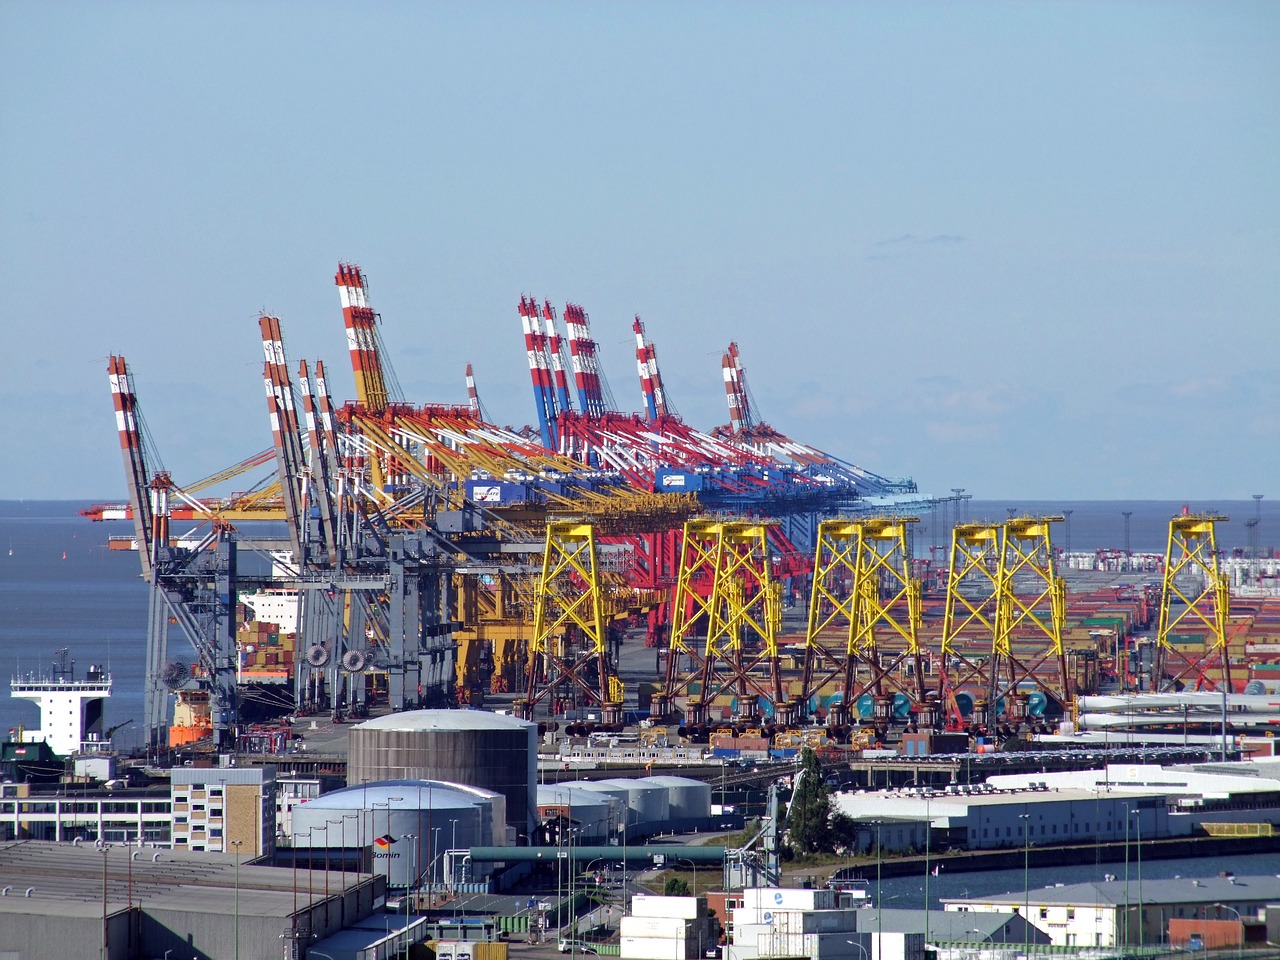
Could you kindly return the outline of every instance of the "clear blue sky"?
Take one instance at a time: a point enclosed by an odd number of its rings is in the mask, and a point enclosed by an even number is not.
[[[534,419],[516,304],[522,292],[586,306],[615,396],[626,410],[640,406],[628,324],[638,311],[657,345],[668,390],[686,420],[705,429],[727,420],[718,357],[730,339],[738,341],[762,416],[781,430],[886,475],[913,475],[928,492],[959,486],[982,498],[1246,498],[1280,477],[1280,3],[1213,3],[17,3],[0,4],[0,274],[5,286],[1,497],[123,497],[124,485],[105,370],[109,352],[128,357],[158,453],[180,483],[200,478],[270,444],[256,318],[261,308],[281,316],[291,360],[324,358],[338,400],[354,395],[333,274],[339,258],[361,262],[407,400],[463,401],[463,365],[472,360],[485,405],[500,424]]]

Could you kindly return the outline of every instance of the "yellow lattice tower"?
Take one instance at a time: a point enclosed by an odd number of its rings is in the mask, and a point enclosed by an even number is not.
[[[985,696],[991,685],[989,670],[991,649],[995,642],[997,597],[999,593],[1001,545],[1001,525],[992,523],[966,523],[953,527],[950,550],[944,621],[940,650],[939,695],[946,713],[948,727],[958,728],[965,723],[954,695],[964,687],[977,688]],[[976,642],[980,654],[967,646]]]
[[[780,587],[772,578],[768,532],[772,522],[698,520],[687,522],[676,591],[666,687],[661,703],[663,710],[671,710],[680,696],[687,695],[686,718],[690,723],[705,723],[713,700],[724,695],[736,698],[739,719],[758,719],[763,713],[776,711],[782,704],[782,686],[777,654],[777,634],[780,623]],[[695,634],[702,633],[701,651],[696,646]],[[695,682],[700,685],[696,693],[689,694]],[[682,669],[685,658],[690,663],[687,670]]]
[[[777,640],[781,617],[780,586],[772,577],[768,531],[777,523],[732,521],[721,524],[706,641],[703,656],[702,685],[704,704],[723,694],[732,694],[737,700],[736,716],[743,719],[757,719],[766,712],[776,712],[783,699]]]
[[[852,716],[853,704],[849,697],[848,681],[843,680],[846,662],[853,652],[856,629],[854,583],[857,578],[859,527],[854,521],[840,519],[819,521],[805,642],[805,664],[802,685],[802,695],[807,705],[830,691],[833,684],[840,683],[829,699],[829,722],[844,723]],[[837,645],[833,636],[824,643],[823,634],[843,632],[843,643]]]
[[[699,677],[694,668],[704,646],[716,569],[716,557],[719,544],[720,521],[700,518],[686,521],[683,531],[676,585],[674,591],[665,685],[661,696],[655,698],[654,712],[662,716],[670,715],[675,710],[677,698],[688,696],[695,708],[701,703],[701,690],[691,695],[690,688]]]
[[[1171,518],[1165,559],[1157,637],[1155,686],[1161,690],[1182,689],[1190,678],[1197,689],[1207,685],[1219,690],[1218,682],[1207,674],[1216,667],[1227,690],[1231,689],[1230,662],[1227,649],[1227,629],[1229,613],[1229,582],[1220,571],[1216,546],[1215,524],[1229,519],[1225,516],[1185,514]],[[1173,640],[1190,626],[1205,630],[1203,646],[1192,655]],[[1179,602],[1184,605],[1175,613],[1174,604]],[[1196,588],[1184,589],[1188,582]]]
[[[531,718],[538,703],[544,699],[567,699],[576,692],[580,701],[600,707],[605,724],[621,721],[622,687],[608,658],[602,583],[597,564],[594,528],[588,523],[554,522],[547,525],[544,559],[534,601],[534,628],[528,651],[528,681],[526,698],[519,707],[526,718]]]
[[[919,521],[913,517],[870,518],[859,521],[857,577],[854,590],[856,630],[847,656],[846,673],[846,702],[852,702],[855,696],[855,664],[860,661],[869,667],[870,677],[866,687],[880,698],[901,692],[918,705],[925,697],[923,662],[919,641],[921,613],[920,582],[911,576],[908,543],[909,525]],[[882,663],[882,645],[888,640],[887,660]],[[909,664],[907,677],[902,677],[902,667]]]
[[[1053,712],[1060,712],[1071,700],[1071,684],[1062,637],[1065,614],[1065,583],[1057,575],[1051,538],[1051,525],[1064,519],[1059,516],[1012,518],[1003,525],[1003,531],[989,697],[993,708],[1003,700],[1006,710],[1018,721],[1048,711],[1049,702],[1028,699],[1036,687],[1053,703]]]

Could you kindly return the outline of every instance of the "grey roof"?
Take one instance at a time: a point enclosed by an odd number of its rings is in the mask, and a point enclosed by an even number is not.
[[[394,713],[365,721],[350,728],[357,730],[371,730],[457,732],[468,730],[518,730],[537,729],[535,724],[515,717],[478,710],[460,709],[454,710],[433,709]]]
[[[1027,924],[1021,916],[1010,912],[948,912],[933,910],[928,913],[928,938],[930,943],[974,943],[978,942],[1049,943],[1052,938],[1032,924]],[[857,930],[864,933],[880,930],[898,933],[925,933],[925,914],[923,910],[901,909],[885,909],[881,911],[872,907],[858,909]]]
[[[394,809],[416,809],[420,798],[423,809],[474,807],[478,801],[495,798],[503,795],[482,788],[436,780],[399,779],[350,786],[322,794],[305,802],[307,807],[326,809],[371,809],[374,803],[385,805],[391,800],[397,801]]]
[[[236,858],[235,854],[197,853],[129,847],[117,844],[106,850],[108,913],[126,909],[131,886],[132,900],[149,908],[230,914],[236,905]],[[77,845],[30,840],[0,843],[0,888],[11,887],[8,895],[0,898],[0,911],[55,916],[101,915],[103,902],[103,852],[92,844]],[[239,869],[239,907],[241,915],[287,918],[294,912],[295,882],[293,869],[251,865],[242,857]],[[310,899],[323,903],[324,871],[297,871],[297,906],[302,910]],[[367,874],[329,873],[328,886],[331,897],[370,879]],[[30,898],[23,895],[28,887],[34,888]]]
[[[1145,904],[1198,905],[1221,902],[1229,904],[1274,902],[1280,899],[1280,877],[1269,875],[1256,876],[1156,879],[1144,878],[1142,886],[1142,898]],[[1027,897],[1032,906],[1069,905],[1081,903],[1119,905],[1136,900],[1137,879],[1133,876],[1128,886],[1121,880],[1068,884],[980,897],[944,898],[946,904],[1008,904],[1012,906],[1022,905]]]

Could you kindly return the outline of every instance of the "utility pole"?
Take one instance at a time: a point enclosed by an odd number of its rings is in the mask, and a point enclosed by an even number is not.
[[[1131,518],[1133,511],[1123,511],[1124,523],[1124,548],[1127,566],[1132,569],[1132,554],[1131,547],[1130,526]]]
[[[1065,552],[1066,566],[1070,567],[1071,543],[1071,517],[1074,510],[1065,508],[1062,512],[1065,523]]]

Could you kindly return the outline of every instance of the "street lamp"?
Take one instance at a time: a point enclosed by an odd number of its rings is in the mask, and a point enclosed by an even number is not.
[[[456,829],[458,821],[456,818],[451,818],[450,822],[452,830],[452,836],[450,850],[457,851],[456,833]],[[456,864],[448,877],[448,886],[450,894],[454,894],[455,880],[454,872],[456,872]]]
[[[1244,938],[1243,917],[1237,909],[1222,903],[1215,903],[1214,906],[1220,910],[1223,909],[1229,910],[1234,913],[1239,924],[1240,924],[1239,937],[1237,944],[1237,957],[1242,957],[1242,951]]]
[[[404,927],[404,944],[405,956],[407,960],[409,951],[409,905],[411,885],[406,883],[406,890],[403,898],[405,922]],[[413,866],[413,859],[416,852],[419,835],[415,834],[408,834],[401,838],[411,841],[410,853],[411,879],[416,881],[416,870]]]
[[[864,960],[868,960],[868,954],[866,949],[860,942],[846,939],[846,943],[854,946],[858,948]]]
[[[1140,946],[1145,945],[1144,902],[1142,860],[1141,819],[1141,807],[1133,811],[1135,824],[1137,847],[1137,859],[1139,902],[1139,915],[1138,913]]]
[[[102,933],[103,937],[101,954],[102,960],[106,960],[108,951],[107,902],[108,854],[111,844],[101,843],[101,851],[103,855],[103,877],[102,884],[103,922]]]
[[[1018,818],[1023,821],[1022,828],[1024,839],[1024,909],[1023,913],[1024,927],[1024,953],[1029,953],[1030,930],[1029,893],[1029,825],[1030,817],[1029,813],[1018,814]]]
[[[235,960],[239,960],[239,882],[240,848],[243,842],[242,840],[231,840],[230,845],[234,848],[235,856],[235,888],[234,901],[235,923],[234,930]]]

